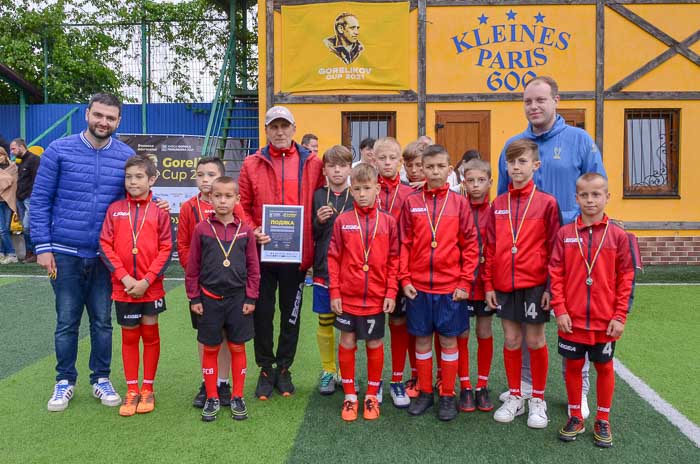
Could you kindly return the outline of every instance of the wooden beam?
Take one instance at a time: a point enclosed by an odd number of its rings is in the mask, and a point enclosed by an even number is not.
[[[274,47],[274,4],[273,0],[266,0],[266,109],[270,109],[274,104]]]
[[[454,6],[513,6],[536,5],[580,5],[595,4],[597,0],[427,0],[427,6],[431,7]]]
[[[352,103],[416,103],[418,98],[416,92],[412,91],[402,91],[395,94],[362,94],[348,95],[344,94],[326,95],[294,95],[287,93],[279,93],[275,95],[275,104],[329,104]]]
[[[700,222],[691,222],[687,221],[673,222],[654,222],[650,221],[636,222],[629,222],[625,221],[624,223],[625,229],[632,230],[700,230]]]
[[[280,12],[281,6],[304,5],[316,4],[329,3],[335,3],[339,0],[274,0],[274,9]],[[362,0],[362,3],[401,3],[409,1],[410,5],[410,10],[416,9],[418,0]]]
[[[604,92],[605,99],[610,100],[700,100],[700,91],[648,91],[622,91],[620,92]]]
[[[645,31],[666,45],[675,49],[678,54],[680,54],[695,64],[700,66],[700,56],[674,39],[664,32],[643,18],[627,8],[617,3],[607,3],[607,6]]]
[[[470,93],[448,94],[427,94],[427,103],[453,102],[501,102],[516,101],[521,102],[523,97],[523,92],[517,92],[513,93]],[[596,97],[594,92],[587,92],[560,92],[560,96],[562,100],[592,100]]]
[[[426,35],[427,13],[426,0],[418,0],[418,60],[417,69],[418,91],[417,98],[418,102],[417,114],[418,118],[417,125],[417,132],[419,136],[426,135],[426,86]]]
[[[659,55],[615,84],[607,90],[611,92],[616,92],[620,91],[662,64],[674,56],[679,52],[674,48],[670,48]],[[700,29],[679,44],[685,47],[689,47],[699,40],[700,40]]]
[[[605,55],[604,31],[605,23],[605,11],[604,0],[598,0],[596,3],[596,45],[595,98],[595,140],[597,146],[602,155],[604,139],[604,87]]]

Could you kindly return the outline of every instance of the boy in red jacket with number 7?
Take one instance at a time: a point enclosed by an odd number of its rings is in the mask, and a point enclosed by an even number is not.
[[[576,200],[581,210],[580,216],[572,223],[565,225],[558,233],[549,267],[552,293],[552,306],[556,316],[559,333],[559,352],[565,359],[567,370],[565,375],[570,417],[567,423],[559,432],[559,438],[566,442],[574,441],[585,429],[581,408],[582,368],[587,353],[597,372],[597,413],[594,428],[594,444],[605,449],[612,446],[609,415],[614,389],[613,355],[616,341],[622,334],[627,315],[632,306],[635,271],[635,260],[632,241],[627,233],[605,215],[604,209],[610,197],[607,180],[598,173],[587,173],[578,178],[576,185]]]

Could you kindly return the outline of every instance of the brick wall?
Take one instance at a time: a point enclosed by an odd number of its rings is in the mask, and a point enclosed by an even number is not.
[[[700,265],[700,236],[693,237],[638,237],[641,253],[644,265],[665,265],[672,264],[695,265]]]

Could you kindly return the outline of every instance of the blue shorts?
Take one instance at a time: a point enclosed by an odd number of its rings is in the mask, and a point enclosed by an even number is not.
[[[320,285],[314,284],[313,287],[313,301],[312,308],[314,313],[321,314],[328,314],[332,312],[330,306],[330,296],[328,288],[324,287]]]
[[[407,299],[407,321],[409,333],[415,336],[430,336],[435,332],[448,337],[457,336],[469,329],[469,315],[466,301],[453,301],[452,294],[434,294],[418,291],[415,300]]]

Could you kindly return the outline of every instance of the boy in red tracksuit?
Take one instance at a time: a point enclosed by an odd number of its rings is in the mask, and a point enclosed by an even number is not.
[[[431,145],[423,152],[423,167],[426,177],[426,183],[423,188],[412,193],[404,203],[401,220],[400,282],[407,299],[408,330],[416,339],[416,361],[420,393],[407,409],[410,415],[421,415],[433,405],[432,367],[433,363],[431,349],[433,333],[438,332],[441,346],[442,383],[439,390],[440,400],[438,418],[445,421],[454,419],[457,414],[454,388],[458,367],[457,336],[469,329],[469,319],[466,302],[476,275],[479,258],[478,244],[474,224],[465,198],[450,191],[447,179],[452,170],[446,149],[439,145]]]
[[[399,226],[402,207],[405,200],[413,191],[411,187],[401,182],[399,171],[402,156],[401,147],[397,140],[391,137],[385,137],[377,140],[374,146],[374,161],[379,173],[379,178],[380,191],[378,197],[379,208],[391,214]],[[390,316],[389,321],[392,365],[391,394],[393,404],[399,408],[405,408],[409,406],[410,400],[409,394],[415,394],[415,380],[413,374],[405,386],[403,382],[403,376],[407,352],[410,356],[412,372],[415,365],[415,351],[411,346],[409,333],[407,328],[404,298],[400,297],[395,310]]]
[[[126,198],[112,203],[107,210],[100,237],[100,254],[103,261],[112,274],[112,295],[115,305],[118,323],[122,326],[122,353],[124,372],[128,390],[119,411],[120,416],[131,416],[137,413],[147,413],[153,411],[155,405],[153,388],[160,352],[158,314],[166,310],[164,297],[163,276],[170,260],[172,243],[169,212],[155,206],[150,189],[156,181],[157,172],[154,164],[147,156],[135,155],[127,160],[125,167]],[[143,385],[139,392],[139,341],[143,340]]]
[[[202,420],[208,422],[215,420],[219,411],[221,402],[217,388],[218,368],[218,354],[223,338],[222,332],[226,334],[227,348],[231,354],[231,369],[233,381],[230,403],[233,420],[247,420],[247,409],[243,396],[247,362],[244,344],[254,336],[253,314],[259,292],[260,275],[257,248],[253,230],[240,218],[232,213],[239,200],[237,184],[231,177],[221,176],[212,183],[212,202],[216,212],[195,227],[191,243],[185,280],[186,292],[191,304],[191,310],[197,317],[198,341],[204,345],[202,367],[207,397],[202,413]]]
[[[573,222],[562,227],[558,233],[549,267],[552,293],[552,306],[556,316],[559,334],[559,353],[565,358],[566,370],[565,375],[570,417],[567,423],[558,433],[562,441],[574,441],[585,429],[581,408],[582,370],[586,354],[597,370],[597,411],[593,436],[595,445],[606,448],[613,446],[609,420],[614,388],[613,358],[616,341],[622,335],[627,315],[632,307],[635,271],[634,244],[626,232],[605,215],[604,209],[610,198],[607,179],[596,173],[587,173],[578,178],[576,185],[576,199],[581,211],[580,216]]]
[[[484,269],[484,282],[486,302],[492,309],[496,309],[504,330],[504,362],[510,395],[493,416],[496,421],[506,423],[513,421],[515,417],[524,413],[524,401],[521,393],[522,333],[521,324],[525,324],[526,340],[531,359],[533,397],[529,401],[528,426],[532,428],[545,428],[548,422],[544,397],[548,368],[548,354],[545,336],[545,324],[549,319],[549,295],[547,267],[556,235],[562,222],[556,198],[537,189],[533,181],[533,175],[540,165],[537,143],[527,139],[520,139],[511,143],[506,149],[508,173],[512,180],[508,192],[499,196],[494,200],[487,230],[486,259]]]
[[[352,169],[351,182],[351,191],[354,201],[353,209],[342,214],[335,221],[328,251],[328,262],[330,301],[332,311],[336,314],[335,325],[341,332],[338,356],[345,395],[341,416],[346,422],[357,419],[358,408],[357,393],[355,389],[355,361],[356,343],[358,339],[366,341],[368,386],[364,401],[363,417],[367,420],[378,419],[380,415],[378,393],[381,381],[384,357],[383,339],[385,323],[385,314],[394,311],[398,285],[397,277],[399,256],[398,232],[395,220],[387,213],[376,208],[376,196],[379,190],[375,168],[364,162]]]
[[[458,371],[460,386],[460,391],[459,409],[464,412],[471,412],[477,409],[486,412],[493,410],[493,404],[490,399],[488,388],[488,379],[490,372],[493,354],[492,316],[496,312],[485,303],[485,296],[482,271],[485,260],[485,245],[488,221],[491,214],[491,206],[489,200],[489,193],[492,182],[490,163],[479,159],[472,159],[462,167],[462,183],[454,189],[468,200],[476,230],[479,247],[479,253],[480,271],[472,284],[472,288],[467,301],[470,316],[476,316],[476,331],[478,346],[477,358],[478,372],[478,379],[474,394],[469,376],[469,354],[468,343],[469,331],[466,331],[457,338],[459,353],[459,367]]]

